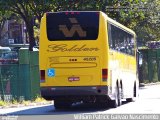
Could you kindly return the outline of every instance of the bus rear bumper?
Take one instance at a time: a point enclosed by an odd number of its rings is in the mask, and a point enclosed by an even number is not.
[[[71,97],[71,98],[75,97],[73,98],[78,98],[90,96],[104,96],[106,95],[107,97],[108,91],[108,86],[87,86],[83,87],[41,87],[41,96],[47,100],[52,100],[60,98],[66,98]]]

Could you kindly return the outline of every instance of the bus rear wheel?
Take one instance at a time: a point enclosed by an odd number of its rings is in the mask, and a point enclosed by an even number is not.
[[[132,102],[136,101],[137,94],[136,85],[137,84],[134,84],[133,93],[133,97],[131,98],[127,98],[126,101],[128,102]]]
[[[120,88],[117,86],[115,98],[115,100],[110,100],[109,104],[111,108],[115,108],[121,105],[122,104],[122,100],[121,95],[122,97],[121,92],[122,92],[121,88]]]
[[[102,96],[98,97],[98,98],[95,103],[97,107],[102,108],[108,108],[109,107],[108,104],[108,100],[107,96]]]

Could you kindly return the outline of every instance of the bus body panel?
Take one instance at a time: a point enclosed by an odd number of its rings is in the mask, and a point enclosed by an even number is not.
[[[106,34],[100,35],[102,34],[99,34],[98,38],[99,39],[91,41],[93,40],[85,41],[87,40],[81,41],[69,41],[65,42],[57,41],[52,41],[44,42],[40,42],[40,46],[42,46],[43,47],[39,50],[43,50],[45,51],[43,55],[40,56],[44,56],[40,61],[40,68],[46,71],[46,78],[47,78],[46,82],[42,83],[41,82],[41,86],[95,86],[106,85],[106,82],[102,82],[102,69],[108,67],[107,57],[107,50],[106,45],[107,40],[105,40],[106,36]],[[47,70],[52,67],[55,71],[55,76],[53,77],[48,77],[47,74]],[[43,34],[43,36],[41,36],[42,40],[46,40],[47,36]],[[42,24],[46,22],[46,17],[44,16],[42,20]],[[105,25],[104,27],[101,23],[98,29],[104,29]],[[42,33],[46,31],[46,29],[42,27]],[[98,56],[103,53],[106,53],[104,56]],[[102,19],[100,19],[100,23],[105,21]],[[74,80],[74,76],[76,80],[71,81],[72,77]],[[102,64],[103,66],[99,65]],[[42,63],[44,62],[45,64]]]
[[[133,97],[133,91],[134,83],[138,84],[137,80],[136,61],[136,56],[133,56],[125,54],[109,48],[109,32],[108,23],[112,23],[120,28],[122,28],[126,31],[134,35],[134,42],[135,40],[135,33],[129,29],[109,18],[103,13],[99,11],[99,29],[98,38],[95,40],[91,40],[55,41],[49,41],[47,37],[46,30],[47,32],[46,25],[46,13],[43,17],[41,21],[40,47],[40,55],[39,59],[40,69],[43,73],[42,78],[46,80],[41,80],[40,87],[41,85],[41,91],[42,97],[49,100],[53,99],[62,98],[69,99],[73,101],[76,100],[88,100],[88,96],[107,96],[107,99],[116,100],[117,81],[123,91],[123,98],[129,98]]]
[[[110,70],[110,81],[112,81],[110,86],[114,86],[114,88],[112,88],[112,92],[110,97],[112,97],[113,94],[114,95],[114,94],[116,90],[116,81],[122,81],[123,83],[123,97],[126,98],[130,98],[128,97],[133,96],[132,91],[133,91],[134,83],[135,82],[137,78],[136,77],[136,62],[134,57],[128,55],[124,55],[121,53],[117,53],[116,51],[112,50],[108,51],[110,52],[110,57],[108,58],[110,58],[109,62]],[[113,100],[115,97],[113,96]]]

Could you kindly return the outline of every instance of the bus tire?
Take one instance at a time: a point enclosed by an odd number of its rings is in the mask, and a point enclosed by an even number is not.
[[[60,100],[54,100],[54,105],[55,109],[65,109],[70,108],[72,104],[70,103],[72,102]]]
[[[109,106],[112,108],[117,108],[118,105],[117,104],[116,100],[110,100],[109,102]]]
[[[135,98],[138,97],[138,93],[136,83],[134,85],[134,96]]]
[[[115,108],[121,105],[122,103],[121,95],[122,97],[121,93],[122,91],[117,85],[116,91],[116,95],[115,100],[110,100],[110,102],[109,103],[111,108]]]
[[[137,93],[136,84],[134,84],[133,93],[133,97],[131,98],[127,98],[126,101],[128,102],[132,102],[136,101]]]
[[[120,87],[117,92],[118,92],[117,96],[118,106],[121,106],[122,104],[122,89]]]
[[[126,101],[129,102],[133,102],[133,98],[127,98]]]
[[[97,98],[95,102],[96,107],[101,108],[108,108],[109,107],[108,104],[109,106],[108,101],[109,101],[107,96],[97,96]]]

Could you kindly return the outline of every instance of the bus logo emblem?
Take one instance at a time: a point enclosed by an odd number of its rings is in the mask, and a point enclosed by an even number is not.
[[[72,24],[72,26],[70,30],[68,29],[66,25],[59,25],[59,30],[62,31],[65,37],[73,37],[73,35],[77,32],[80,38],[81,37],[86,37],[86,31],[84,31],[80,25],[79,26],[78,22],[76,18],[69,18],[69,20]]]

